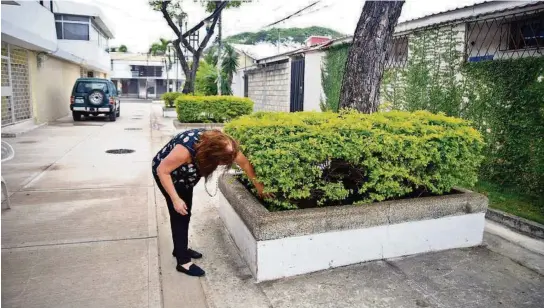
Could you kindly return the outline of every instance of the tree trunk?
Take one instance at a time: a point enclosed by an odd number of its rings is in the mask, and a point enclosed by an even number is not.
[[[355,109],[364,113],[377,112],[379,104],[379,91],[387,54],[391,49],[393,32],[401,12],[404,1],[365,1],[363,9],[354,34],[352,46],[349,51],[343,78],[340,97],[339,109],[346,108]]]

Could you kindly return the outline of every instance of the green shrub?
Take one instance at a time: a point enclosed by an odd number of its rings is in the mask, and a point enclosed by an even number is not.
[[[483,157],[480,153],[484,145],[481,135],[464,120],[420,111],[412,113],[394,111],[369,115],[352,112],[332,113],[305,112],[297,113],[277,113],[257,112],[250,116],[244,116],[226,125],[224,130],[238,140],[243,151],[253,164],[259,178],[265,185],[267,191],[275,193],[276,197],[268,205],[271,210],[279,210],[317,206],[372,202],[404,197],[413,197],[449,193],[455,185],[470,185],[476,182],[478,168]]]
[[[164,101],[165,107],[169,108],[173,108],[175,105],[175,100],[183,93],[177,92],[168,92],[163,94],[162,93],[161,99]]]
[[[240,116],[250,114],[253,110],[253,102],[249,98],[229,96],[203,96],[181,95],[176,100],[176,107],[179,121],[183,123],[222,123],[230,121]]]

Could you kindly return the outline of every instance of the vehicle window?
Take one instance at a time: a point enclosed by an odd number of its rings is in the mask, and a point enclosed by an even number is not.
[[[117,92],[114,84],[112,83],[108,84],[110,85],[111,92],[110,92],[113,96],[117,96]]]
[[[98,82],[81,82],[77,84],[76,92],[81,93],[87,93],[93,90],[98,89],[102,90],[106,92],[107,92],[107,85],[106,83]]]

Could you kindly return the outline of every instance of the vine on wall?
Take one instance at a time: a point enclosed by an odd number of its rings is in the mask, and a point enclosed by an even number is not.
[[[442,112],[446,114],[471,120],[476,128],[484,135],[486,142],[485,160],[480,174],[482,178],[505,185],[516,187],[520,190],[538,196],[544,193],[544,57],[481,62],[464,64],[461,33],[452,28],[440,28],[413,34],[409,38],[409,49],[407,67],[389,68],[384,73],[381,90],[382,110],[427,110],[435,113]],[[327,100],[322,104],[328,110],[337,110],[339,94],[348,47],[344,44],[326,53],[323,71],[323,87]]]
[[[322,111],[332,111],[337,112],[338,110],[341,87],[345,66],[347,59],[350,44],[342,44],[340,45],[331,47],[327,51],[324,58],[322,70],[322,85],[324,93],[326,97],[324,101],[321,101],[321,107]]]

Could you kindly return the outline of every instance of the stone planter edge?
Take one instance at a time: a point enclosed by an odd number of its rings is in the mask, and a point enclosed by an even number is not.
[[[173,122],[176,129],[184,129],[189,128],[187,129],[198,128],[203,128],[212,129],[217,128],[222,129],[225,125],[225,123],[181,123],[178,119],[174,119]]]
[[[219,188],[223,195],[257,241],[273,240],[282,238],[345,230],[358,229],[416,221],[434,219],[450,216],[481,213],[486,213],[488,205],[488,198],[483,195],[461,188],[455,188],[461,193],[450,195],[379,202],[371,204],[336,206],[274,212],[270,212],[235,178],[231,175],[226,174],[219,179]]]

